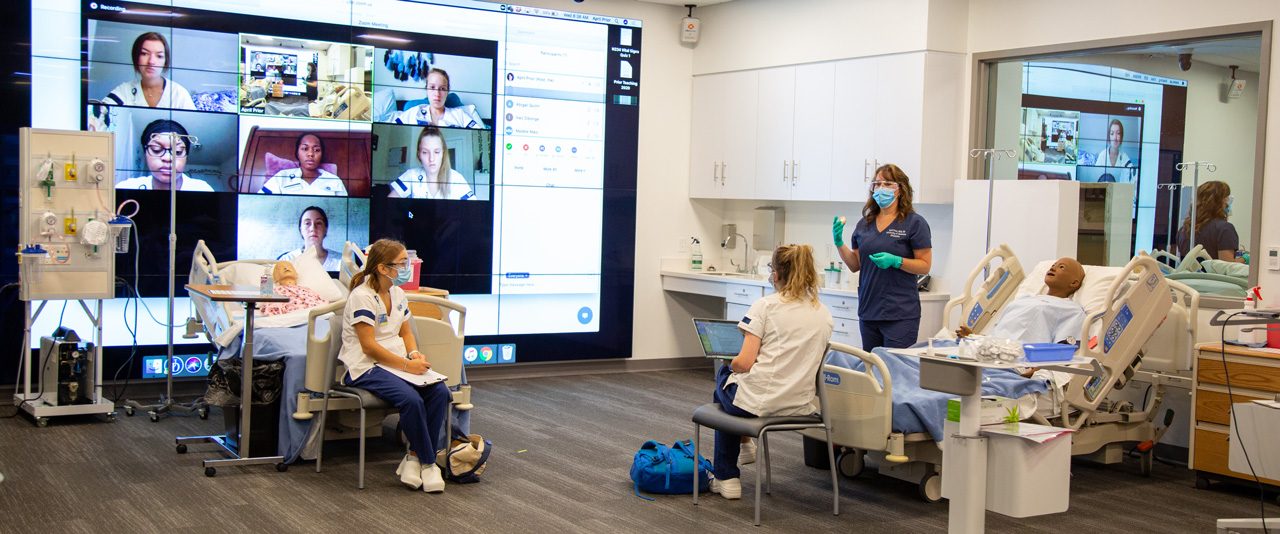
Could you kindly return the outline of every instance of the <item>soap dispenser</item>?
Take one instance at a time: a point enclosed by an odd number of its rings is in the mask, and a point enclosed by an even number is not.
[[[703,271],[703,257],[700,246],[700,241],[696,238],[691,238],[692,246],[691,245],[690,268],[691,271]]]

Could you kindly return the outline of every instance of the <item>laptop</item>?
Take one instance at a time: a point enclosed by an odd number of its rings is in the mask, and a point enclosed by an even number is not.
[[[737,356],[741,349],[744,339],[744,335],[738,327],[738,321],[732,320],[693,318],[693,322],[705,355],[707,358],[731,359]]]

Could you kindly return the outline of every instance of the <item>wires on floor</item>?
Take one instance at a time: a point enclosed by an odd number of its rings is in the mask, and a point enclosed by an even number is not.
[[[1231,314],[1224,320],[1221,328],[1220,351],[1228,397],[1229,411],[1231,418],[1233,431],[1236,439],[1239,443],[1251,475],[1258,486],[1259,494],[1261,526],[1264,534],[1269,534],[1266,522],[1266,489],[1252,464],[1246,447],[1240,435],[1240,429],[1236,416],[1228,363],[1226,357],[1226,341],[1225,337],[1226,327],[1232,318],[1244,313],[1244,311],[1239,311]]]

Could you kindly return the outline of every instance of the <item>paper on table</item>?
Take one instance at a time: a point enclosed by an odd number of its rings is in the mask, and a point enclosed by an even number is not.
[[[1045,443],[1059,437],[1074,432],[1070,429],[1041,425],[1030,423],[1021,422],[1017,423],[998,423],[980,426],[980,432],[984,434],[996,434],[1017,437],[1040,443]]]
[[[403,370],[389,367],[378,362],[377,366],[416,386],[420,386],[445,381],[447,377],[433,370],[428,369],[424,374],[413,374]]]

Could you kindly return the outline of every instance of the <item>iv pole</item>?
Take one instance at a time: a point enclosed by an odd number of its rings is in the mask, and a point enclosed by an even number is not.
[[[1174,168],[1179,171],[1184,171],[1188,168],[1193,169],[1193,181],[1192,185],[1193,193],[1193,197],[1190,203],[1190,220],[1189,229],[1188,248],[1194,248],[1195,244],[1196,220],[1196,197],[1198,196],[1199,176],[1200,168],[1204,168],[1209,172],[1216,172],[1216,165],[1210,162],[1196,161],[1177,163]]]
[[[1157,190],[1161,189],[1165,189],[1169,191],[1169,211],[1168,224],[1166,232],[1166,244],[1165,251],[1173,254],[1173,248],[1175,232],[1174,224],[1175,220],[1174,215],[1175,209],[1173,205],[1175,191],[1180,189],[1183,185],[1176,183],[1165,183],[1163,184],[1157,184]]]
[[[987,149],[971,149],[969,153],[969,158],[977,158],[982,157],[986,163],[986,178],[988,182],[987,215],[984,253],[991,249],[992,208],[994,188],[994,161],[1004,157],[1011,158],[1015,157],[1015,151],[1010,149],[985,148]]]
[[[167,356],[165,363],[165,378],[166,386],[165,393],[157,404],[143,405],[132,400],[126,401],[126,415],[133,415],[134,410],[139,409],[146,410],[152,422],[158,422],[160,416],[172,413],[186,414],[197,413],[202,420],[208,417],[208,409],[199,399],[189,405],[178,403],[173,400],[174,312],[176,277],[176,194],[179,187],[175,182],[182,179],[180,175],[170,177],[169,195],[170,199],[168,246],[168,290],[166,332]],[[172,132],[152,134],[152,140],[162,136],[168,136],[171,151],[180,139],[185,141],[189,149],[199,146],[199,138],[193,135],[183,135]]]

